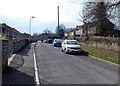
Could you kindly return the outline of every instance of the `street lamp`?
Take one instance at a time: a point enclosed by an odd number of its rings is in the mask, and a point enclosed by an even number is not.
[[[31,19],[36,17],[32,16],[30,17],[29,26],[29,34],[31,34]]]

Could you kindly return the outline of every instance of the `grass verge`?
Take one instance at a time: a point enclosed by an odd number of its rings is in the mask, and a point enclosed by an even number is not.
[[[94,56],[97,58],[99,58],[113,63],[120,64],[120,62],[118,58],[118,55],[114,55],[110,53],[104,52],[99,50],[95,50],[90,48],[83,48],[84,51],[89,53],[89,55]]]

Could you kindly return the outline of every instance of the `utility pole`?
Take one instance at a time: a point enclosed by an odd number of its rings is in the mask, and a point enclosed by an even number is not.
[[[29,22],[29,33],[31,36],[31,19],[36,17],[32,16],[31,15]]]
[[[59,29],[59,6],[57,6],[58,16],[58,31]]]
[[[60,32],[59,21],[59,6],[57,6],[57,10],[58,18],[58,37],[60,37]]]

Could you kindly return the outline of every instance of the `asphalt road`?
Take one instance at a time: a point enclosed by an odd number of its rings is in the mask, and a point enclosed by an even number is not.
[[[33,48],[34,44],[30,44],[28,45],[21,50],[20,52],[16,53],[16,54],[12,60],[9,65],[10,66],[6,68],[6,69],[2,74],[2,86],[35,86],[35,78],[34,67],[33,52]]]
[[[83,54],[79,55],[66,54],[63,52],[61,52],[61,49],[57,47],[53,47],[51,44],[43,43],[38,42],[36,46],[35,52],[36,50],[36,55],[38,70],[40,82],[42,84],[118,84],[118,67],[115,65],[102,61],[95,59]]]

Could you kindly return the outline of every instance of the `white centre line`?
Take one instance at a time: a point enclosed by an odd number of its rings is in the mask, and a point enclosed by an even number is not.
[[[38,70],[37,66],[36,57],[35,50],[33,49],[34,61],[35,74],[35,77],[36,85],[40,85],[40,82],[38,74]]]

